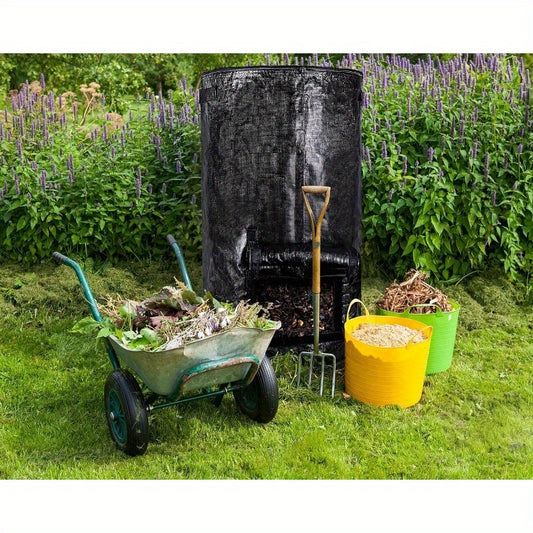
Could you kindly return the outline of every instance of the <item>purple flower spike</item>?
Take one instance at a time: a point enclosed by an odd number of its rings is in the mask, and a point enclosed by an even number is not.
[[[39,182],[44,192],[45,190],[46,192],[47,185],[47,181],[46,183],[47,177],[47,173],[44,169],[41,174],[41,176]]]
[[[387,159],[388,155],[386,141],[382,141],[382,154],[381,152],[382,159]]]
[[[40,76],[40,84],[42,89],[44,90],[45,86],[46,86],[45,81],[45,77],[43,73],[41,73]]]
[[[489,161],[490,157],[488,152],[487,151],[485,155],[484,170],[484,179],[487,180],[488,180],[489,174]]]
[[[491,200],[492,206],[495,206],[496,202],[496,195],[497,197],[496,191],[493,191],[492,195],[492,199]]]
[[[522,154],[523,150],[523,145],[521,144],[519,144],[517,148],[518,154]]]
[[[394,190],[395,189],[391,188],[388,195],[388,199],[389,201],[393,199],[392,198],[394,193]]]
[[[161,188],[161,192],[162,194],[166,194],[167,187],[166,183],[163,183]]]

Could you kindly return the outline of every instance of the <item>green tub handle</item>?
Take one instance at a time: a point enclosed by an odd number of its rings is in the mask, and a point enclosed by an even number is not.
[[[410,315],[411,313],[411,309],[414,307],[432,307],[432,306],[436,308],[436,314],[439,315],[443,313],[442,310],[438,304],[434,303],[422,303],[418,304],[414,304],[410,306],[408,306],[404,312],[402,314],[406,316]]]

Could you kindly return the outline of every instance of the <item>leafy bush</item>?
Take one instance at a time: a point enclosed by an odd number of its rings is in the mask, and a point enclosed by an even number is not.
[[[448,61],[420,60],[416,64],[397,56],[361,58],[348,58],[349,64],[361,69],[365,77],[365,91],[362,123],[363,151],[363,242],[366,253],[386,265],[397,275],[414,265],[437,274],[444,279],[456,279],[476,269],[484,270],[490,261],[502,265],[513,279],[530,273],[533,265],[533,151],[533,133],[529,107],[531,80],[521,61],[499,55],[477,55],[470,58],[458,56]]]
[[[183,89],[166,99],[149,94],[125,115],[106,112],[104,97],[95,83],[82,87],[83,101],[71,92],[60,95],[45,91],[45,83],[42,77],[40,83],[25,84],[12,100],[10,109],[4,108],[0,125],[0,198],[2,223],[0,231],[3,258],[32,263],[47,258],[55,250],[109,259],[133,254],[140,256],[158,255],[167,232],[176,233],[187,251],[198,255],[201,242],[199,196],[200,192],[198,155],[199,149],[198,120],[193,111],[195,94]]]
[[[503,267],[512,279],[529,279],[533,264],[533,132],[529,106],[531,78],[521,59],[499,55],[486,55],[418,58],[416,62],[400,56],[299,57],[286,55],[265,56],[265,63],[331,66],[361,69],[365,77],[362,125],[363,227],[363,253],[397,276],[412,267],[433,272],[442,279],[452,280],[488,266]],[[109,258],[157,253],[165,232],[176,232],[186,251],[198,254],[201,244],[199,195],[199,130],[195,94],[185,82],[167,98],[151,93],[139,99],[122,115],[106,112],[107,105],[95,84],[83,87],[82,95],[46,93],[44,79],[24,87],[0,115],[0,203],[3,223],[0,230],[3,257],[31,262],[47,258],[54,249]]]

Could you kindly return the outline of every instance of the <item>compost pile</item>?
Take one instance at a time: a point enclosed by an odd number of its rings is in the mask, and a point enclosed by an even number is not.
[[[282,322],[282,327],[278,333],[279,337],[301,337],[313,334],[313,308],[309,291],[303,287],[286,284],[265,285],[261,292],[261,300],[268,309],[270,318]],[[333,307],[334,303],[334,297],[333,286],[326,285],[322,288],[319,321],[319,331],[329,332],[335,330]]]
[[[415,344],[424,341],[427,337],[420,331],[417,335],[417,330],[396,324],[383,324],[361,323],[357,329],[352,332],[352,336],[359,341],[373,346],[382,347],[402,347],[407,345],[410,340]]]
[[[269,319],[267,311],[259,304],[242,301],[235,305],[218,301],[207,291],[202,298],[182,283],[176,280],[176,286],[166,286],[157,294],[141,301],[108,296],[105,305],[98,306],[103,317],[102,323],[90,318],[86,318],[80,321],[74,326],[73,331],[88,333],[98,329],[98,337],[115,336],[128,349],[147,351],[163,351],[182,347],[188,343],[237,327],[252,327],[266,330],[277,328],[277,323]]]
[[[429,277],[426,273],[412,269],[407,272],[404,281],[400,283],[394,282],[386,289],[381,299],[375,303],[380,308],[384,310],[401,313],[408,309],[411,306],[418,304],[428,304],[430,305],[413,307],[411,312],[421,314],[435,313],[437,308],[444,312],[451,312],[453,308],[445,294],[430,285],[425,280]]]

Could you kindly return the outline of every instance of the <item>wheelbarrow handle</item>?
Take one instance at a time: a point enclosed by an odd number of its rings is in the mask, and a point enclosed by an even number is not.
[[[91,311],[93,318],[98,322],[102,322],[102,317],[99,311],[98,307],[84,273],[80,265],[68,257],[58,252],[55,252],[51,255],[57,260],[72,268],[75,272],[78,279],[81,285],[86,299]],[[107,352],[114,370],[120,368],[120,363],[110,343],[107,341]]]
[[[72,268],[75,272],[82,287],[84,294],[89,306],[94,319],[99,322],[102,322],[102,318],[95,300],[86,278],[82,269],[78,263],[66,256],[58,252],[54,252],[52,255],[57,260]]]
[[[320,251],[321,225],[329,203],[331,187],[325,186],[302,186],[302,192],[305,206],[310,218],[313,244],[312,256],[313,268],[313,277],[312,292],[316,294],[320,294]],[[325,194],[324,204],[316,221],[307,196],[309,194]]]
[[[175,238],[170,233],[166,237],[168,242],[174,251],[179,265],[183,281],[188,288],[192,290],[192,284],[188,272],[183,254]]]

